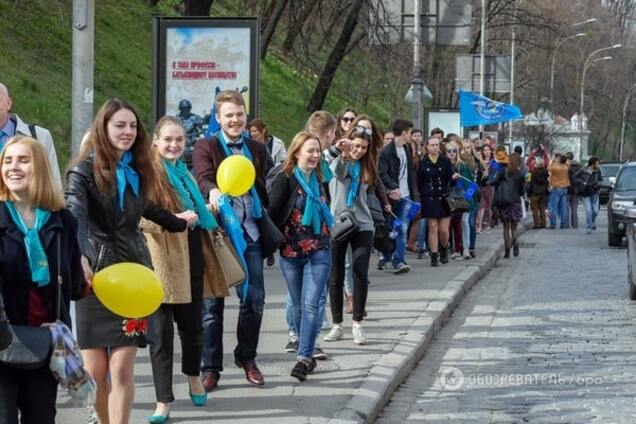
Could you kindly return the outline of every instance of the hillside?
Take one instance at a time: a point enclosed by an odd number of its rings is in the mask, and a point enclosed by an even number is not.
[[[71,30],[72,0],[0,0],[0,18],[4,24],[0,27],[0,37],[3,47],[3,57],[0,63],[0,79],[9,89],[14,101],[13,110],[25,119],[49,128],[53,134],[61,167],[69,161],[71,124]],[[98,0],[96,8],[95,60],[95,110],[109,97],[119,96],[133,103],[139,110],[146,124],[150,124],[151,104],[151,20],[153,14],[175,14],[163,2],[156,8],[149,8],[143,0]],[[287,141],[302,127],[307,116],[304,107],[313,90],[317,76],[286,58],[278,51],[277,42],[284,28],[280,28],[265,62],[261,63],[260,107],[261,115],[274,134]],[[342,63],[324,107],[336,114],[343,106],[351,106],[374,117],[381,126],[386,126],[390,118],[387,105],[383,104],[386,94],[382,85],[372,90],[373,95],[369,96],[369,81],[374,70],[361,53],[354,51]],[[237,10],[213,8],[213,16],[238,14]],[[11,26],[7,22],[18,23]]]

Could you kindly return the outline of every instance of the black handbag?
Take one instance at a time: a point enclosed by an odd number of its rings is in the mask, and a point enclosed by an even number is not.
[[[371,191],[367,191],[367,203],[370,211],[374,226],[377,226],[385,223],[386,221],[381,203],[377,196]]]
[[[375,226],[373,245],[374,249],[382,253],[391,254],[396,250],[396,240],[390,237],[390,230],[389,226],[384,223]]]
[[[455,214],[467,212],[470,210],[470,205],[468,201],[464,197],[465,193],[463,189],[460,190],[455,187],[450,187],[449,192],[446,198],[451,214]]]
[[[493,206],[501,208],[506,207],[512,204],[520,201],[520,195],[518,189],[515,185],[507,170],[504,170],[502,175],[500,177],[501,179],[497,181],[493,198]]]
[[[348,239],[351,235],[359,230],[359,223],[352,211],[348,210],[344,210],[335,217],[333,227],[331,232],[333,240],[338,241],[343,241]]]
[[[45,366],[48,361],[52,351],[52,337],[51,332],[46,325],[38,327],[26,325],[11,325],[9,327],[13,337],[11,344],[4,350],[0,350],[0,363],[9,368],[24,370],[32,370]],[[61,270],[61,236],[57,235],[57,256],[58,274],[56,283],[56,321],[60,318],[61,299],[62,295],[61,290],[62,281]]]
[[[256,219],[260,234],[260,241],[262,256],[264,258],[268,257],[276,252],[284,240],[282,232],[278,229],[265,209],[263,209],[262,216],[261,218]]]

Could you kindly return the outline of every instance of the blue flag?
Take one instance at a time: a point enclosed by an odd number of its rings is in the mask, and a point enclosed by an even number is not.
[[[520,108],[517,106],[495,101],[475,93],[470,92],[460,91],[459,96],[460,120],[460,125],[463,127],[482,125],[496,124],[501,122],[515,120],[523,118]]]
[[[479,188],[477,184],[473,182],[470,182],[465,190],[464,196],[465,200],[470,201],[471,201],[479,190]]]
[[[247,247],[247,243],[244,238],[243,234],[243,230],[239,221],[232,207],[231,202],[227,195],[222,195],[219,200],[219,211],[223,228],[229,237],[244,270],[246,274],[246,279],[242,284],[242,299],[246,299],[248,294],[249,276],[248,269],[244,257]]]

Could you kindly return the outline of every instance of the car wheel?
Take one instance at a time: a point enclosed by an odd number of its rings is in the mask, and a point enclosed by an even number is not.
[[[620,247],[622,243],[622,236],[613,232],[608,229],[608,246],[611,247]]]

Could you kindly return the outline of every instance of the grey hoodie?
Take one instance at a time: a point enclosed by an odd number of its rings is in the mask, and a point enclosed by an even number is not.
[[[331,212],[335,218],[341,212],[347,209],[351,210],[357,219],[360,226],[359,231],[374,231],[374,223],[368,205],[367,193],[368,185],[361,180],[360,189],[355,201],[351,208],[347,208],[346,200],[351,182],[351,178],[347,175],[348,167],[348,161],[344,160],[339,156],[332,161],[330,166],[334,174],[334,177],[329,184],[329,188],[331,196]]]

